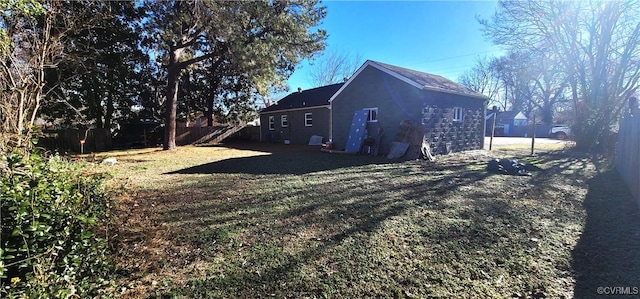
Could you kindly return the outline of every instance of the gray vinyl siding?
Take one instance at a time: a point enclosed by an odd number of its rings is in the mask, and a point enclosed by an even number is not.
[[[421,90],[372,67],[367,67],[332,101],[332,138],[336,149],[344,150],[354,112],[366,108],[378,108],[378,124],[384,129],[379,149],[382,154],[388,153],[392,141],[402,120],[411,119],[418,123],[421,119],[421,109],[415,109],[422,106],[422,94]]]
[[[442,153],[441,149],[448,142],[453,151],[482,148],[484,137],[484,100],[470,97],[439,92],[422,90],[392,76],[372,67],[364,68],[353,80],[332,102],[332,138],[336,149],[344,150],[354,112],[366,108],[378,108],[378,123],[384,130],[380,145],[380,153],[385,154],[389,152],[391,143],[397,134],[400,123],[404,120],[410,119],[416,124],[423,123],[423,108],[427,106],[440,108],[439,113],[427,117],[444,118],[426,123],[434,128],[425,127],[425,137],[437,137],[432,146],[437,146],[436,153]],[[465,114],[473,115],[469,122],[464,121],[460,123],[448,122],[446,118],[451,117],[454,107],[462,107]],[[480,124],[476,120],[476,113],[480,119]]]
[[[260,113],[261,129],[261,141],[266,142],[283,142],[288,139],[293,144],[308,144],[310,137],[314,135],[323,136],[325,143],[328,139],[329,135],[329,126],[330,112],[329,107],[316,107],[304,109],[285,111],[276,111]],[[305,126],[305,113],[312,113],[313,120],[312,127]],[[281,125],[281,115],[287,115],[288,121],[288,127],[283,128]],[[275,116],[275,125],[273,131],[269,130],[269,116]]]

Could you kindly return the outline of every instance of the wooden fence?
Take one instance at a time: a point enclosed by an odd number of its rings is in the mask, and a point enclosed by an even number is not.
[[[627,185],[632,194],[636,200],[640,200],[640,114],[636,113],[633,115],[626,113],[620,120],[616,158],[616,168],[619,173]]]
[[[176,127],[176,143],[179,145],[193,144],[210,143],[218,143],[228,138],[235,138],[255,141],[259,141],[259,127],[254,127],[242,125],[231,126],[225,125],[218,126],[214,126],[210,127],[206,126],[202,127]]]
[[[110,132],[108,129],[91,129],[87,130],[71,129],[63,129],[59,130],[43,130],[43,137],[38,140],[38,145],[48,150],[63,152],[88,153],[105,151],[112,148],[112,140]]]

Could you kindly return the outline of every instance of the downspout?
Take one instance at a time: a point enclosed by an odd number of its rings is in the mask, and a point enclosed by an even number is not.
[[[262,122],[262,115],[260,112],[259,115],[260,126],[259,133],[259,142],[262,143],[263,141],[263,127],[264,129]]]
[[[329,110],[329,136],[328,141],[333,141],[332,137],[333,133],[333,113],[332,115],[333,108],[332,110],[333,101],[330,101]]]
[[[481,148],[479,149],[484,149],[485,147],[485,138],[487,126],[487,122],[486,118],[487,112],[487,107],[490,101],[489,99],[488,99],[484,101],[483,106],[483,128],[481,142]],[[496,115],[493,115],[493,118],[496,118]]]

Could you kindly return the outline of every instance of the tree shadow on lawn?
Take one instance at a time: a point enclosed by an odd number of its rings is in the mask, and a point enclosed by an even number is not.
[[[572,252],[574,273],[576,281],[574,292],[575,298],[589,298],[603,296],[599,291],[598,287],[629,287],[625,291],[637,296],[640,289],[640,215],[637,202],[631,196],[626,186],[615,170],[608,170],[597,175],[588,181],[589,190],[584,201],[587,217],[583,232],[578,243]]]
[[[455,193],[471,185],[479,191],[491,175],[485,169],[486,157],[474,160],[454,159],[437,163],[413,162],[395,163],[380,157],[326,154],[313,149],[292,146],[260,147],[247,146],[237,148],[272,153],[267,155],[220,161],[176,171],[171,174],[217,174],[211,177],[193,176],[192,184],[168,190],[163,194],[148,194],[162,210],[153,210],[149,217],[164,230],[158,233],[171,255],[156,266],[161,269],[194,267],[198,263],[221,266],[207,269],[205,276],[187,272],[187,284],[169,290],[197,297],[227,297],[233,294],[240,297],[274,294],[278,297],[323,296],[341,290],[370,297],[392,295],[394,287],[407,288],[396,281],[379,281],[377,290],[358,290],[364,283],[341,280],[357,278],[358,274],[330,275],[330,273],[362,272],[385,275],[397,269],[370,261],[366,246],[377,246],[374,240],[382,230],[388,229],[390,220],[407,219],[408,215],[420,210],[461,213],[460,218],[486,222],[481,216],[490,215],[499,220],[487,223],[486,228],[511,224],[523,213],[507,201],[490,201],[490,193],[478,193],[478,197],[488,200],[476,202],[467,210],[448,210],[458,202],[444,203],[447,199],[455,199],[468,193]],[[587,159],[550,154],[539,157],[539,163],[546,168],[532,177],[504,177],[507,182],[542,186],[548,185],[551,192],[567,192],[561,186],[550,183],[560,179],[565,186],[570,180],[585,180],[585,175],[578,172],[580,168],[592,167]],[[488,244],[498,248],[502,235],[490,233],[484,226],[454,227],[445,231],[443,238],[468,240],[464,247],[475,250]],[[592,252],[593,245],[580,250],[580,242],[575,252]],[[577,274],[576,298],[578,294],[581,278]],[[425,294],[426,290],[418,287],[417,292]],[[504,184],[505,191],[514,184]],[[280,173],[283,176],[261,176]],[[226,261],[216,265],[215,259]],[[192,196],[183,201],[187,192]],[[581,201],[580,195],[571,201]],[[227,194],[225,189],[236,189]],[[350,254],[351,249],[360,254]],[[310,165],[294,165],[305,162]],[[227,176],[223,174],[247,174]],[[337,184],[333,177],[340,178]]]
[[[606,159],[581,152],[567,151],[546,154],[536,157],[524,157],[525,162],[533,161],[545,167],[539,174],[534,174],[530,181],[517,191],[514,198],[535,195],[539,201],[544,201],[546,205],[560,207],[549,214],[553,221],[560,219],[577,219],[579,210],[573,207],[583,206],[586,217],[580,238],[571,253],[571,268],[575,282],[573,298],[591,298],[612,295],[613,293],[604,294],[598,293],[599,287],[629,287],[618,291],[633,295],[640,295],[640,234],[640,210],[637,202],[629,193],[627,187],[615,169],[611,169]],[[586,194],[582,195],[576,194],[574,188],[586,188]]]
[[[242,243],[241,248],[233,248],[232,252],[244,252],[246,264],[238,265],[239,260],[229,259],[220,273],[193,279],[180,291],[198,297],[237,295],[241,297],[251,297],[257,294],[275,294],[279,297],[313,296],[330,293],[334,290],[348,290],[350,282],[331,277],[322,271],[346,271],[351,267],[362,267],[374,272],[386,270],[361,259],[365,256],[358,256],[353,260],[342,260],[346,256],[332,256],[328,252],[344,252],[347,243],[355,243],[353,250],[364,250],[368,239],[387,221],[399,216],[404,217],[408,210],[431,208],[460,187],[476,184],[491,175],[484,171],[468,171],[468,164],[462,163],[446,168],[446,172],[426,172],[422,163],[407,162],[392,164],[377,164],[366,170],[362,168],[333,168],[333,175],[342,179],[337,185],[324,173],[313,173],[313,169],[325,170],[327,166],[308,169],[301,172],[305,185],[297,188],[276,188],[267,196],[250,192],[233,196],[225,200],[194,199],[193,205],[175,205],[162,212],[159,222],[178,222],[170,225],[183,234],[182,241],[187,246],[210,246],[211,240],[216,241],[216,235],[227,231],[236,238],[234,244]],[[366,291],[371,293],[359,295],[372,296],[389,295],[393,293],[394,282],[381,283],[380,289]],[[317,259],[329,259],[334,261],[320,266],[337,269],[317,269],[313,274],[321,277],[307,277],[307,270],[315,268]],[[276,184],[280,182],[267,182],[267,178],[256,177],[255,185]],[[284,158],[288,155],[253,157],[261,162],[266,158]],[[208,180],[200,178],[201,182],[193,185],[207,189]],[[197,238],[207,240],[208,244],[192,243]],[[220,252],[226,250],[221,240],[217,240]],[[288,168],[277,173],[297,174]],[[360,266],[351,263],[363,262]],[[359,164],[347,163],[351,167]],[[284,286],[283,281],[292,284]],[[335,156],[351,158],[355,156]]]
[[[251,150],[269,154],[238,158],[233,158],[195,166],[167,173],[168,174],[210,174],[215,173],[260,175],[275,174],[289,174],[298,175],[347,167],[361,166],[373,164],[383,164],[395,162],[399,160],[390,160],[380,156],[358,155],[334,154],[321,152],[319,147],[292,145],[243,143],[232,143],[223,145],[212,145],[211,147],[221,146],[244,150]]]

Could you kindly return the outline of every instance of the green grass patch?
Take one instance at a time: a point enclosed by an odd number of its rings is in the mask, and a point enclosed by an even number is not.
[[[381,157],[325,154],[308,147],[239,144],[226,147],[184,147],[175,152],[156,152],[118,156],[119,163],[109,169],[114,175],[113,186],[122,190],[117,209],[121,225],[117,244],[123,296],[192,298],[199,297],[316,297],[497,298],[545,296],[551,298],[592,297],[600,284],[632,284],[640,279],[639,238],[634,238],[639,230],[636,204],[629,196],[615,173],[598,168],[599,163],[588,156],[569,152],[548,152],[531,157],[516,151],[476,151],[439,157],[435,162],[415,161],[390,161]],[[496,157],[520,158],[539,167],[531,176],[493,175],[485,171],[485,162]]]

